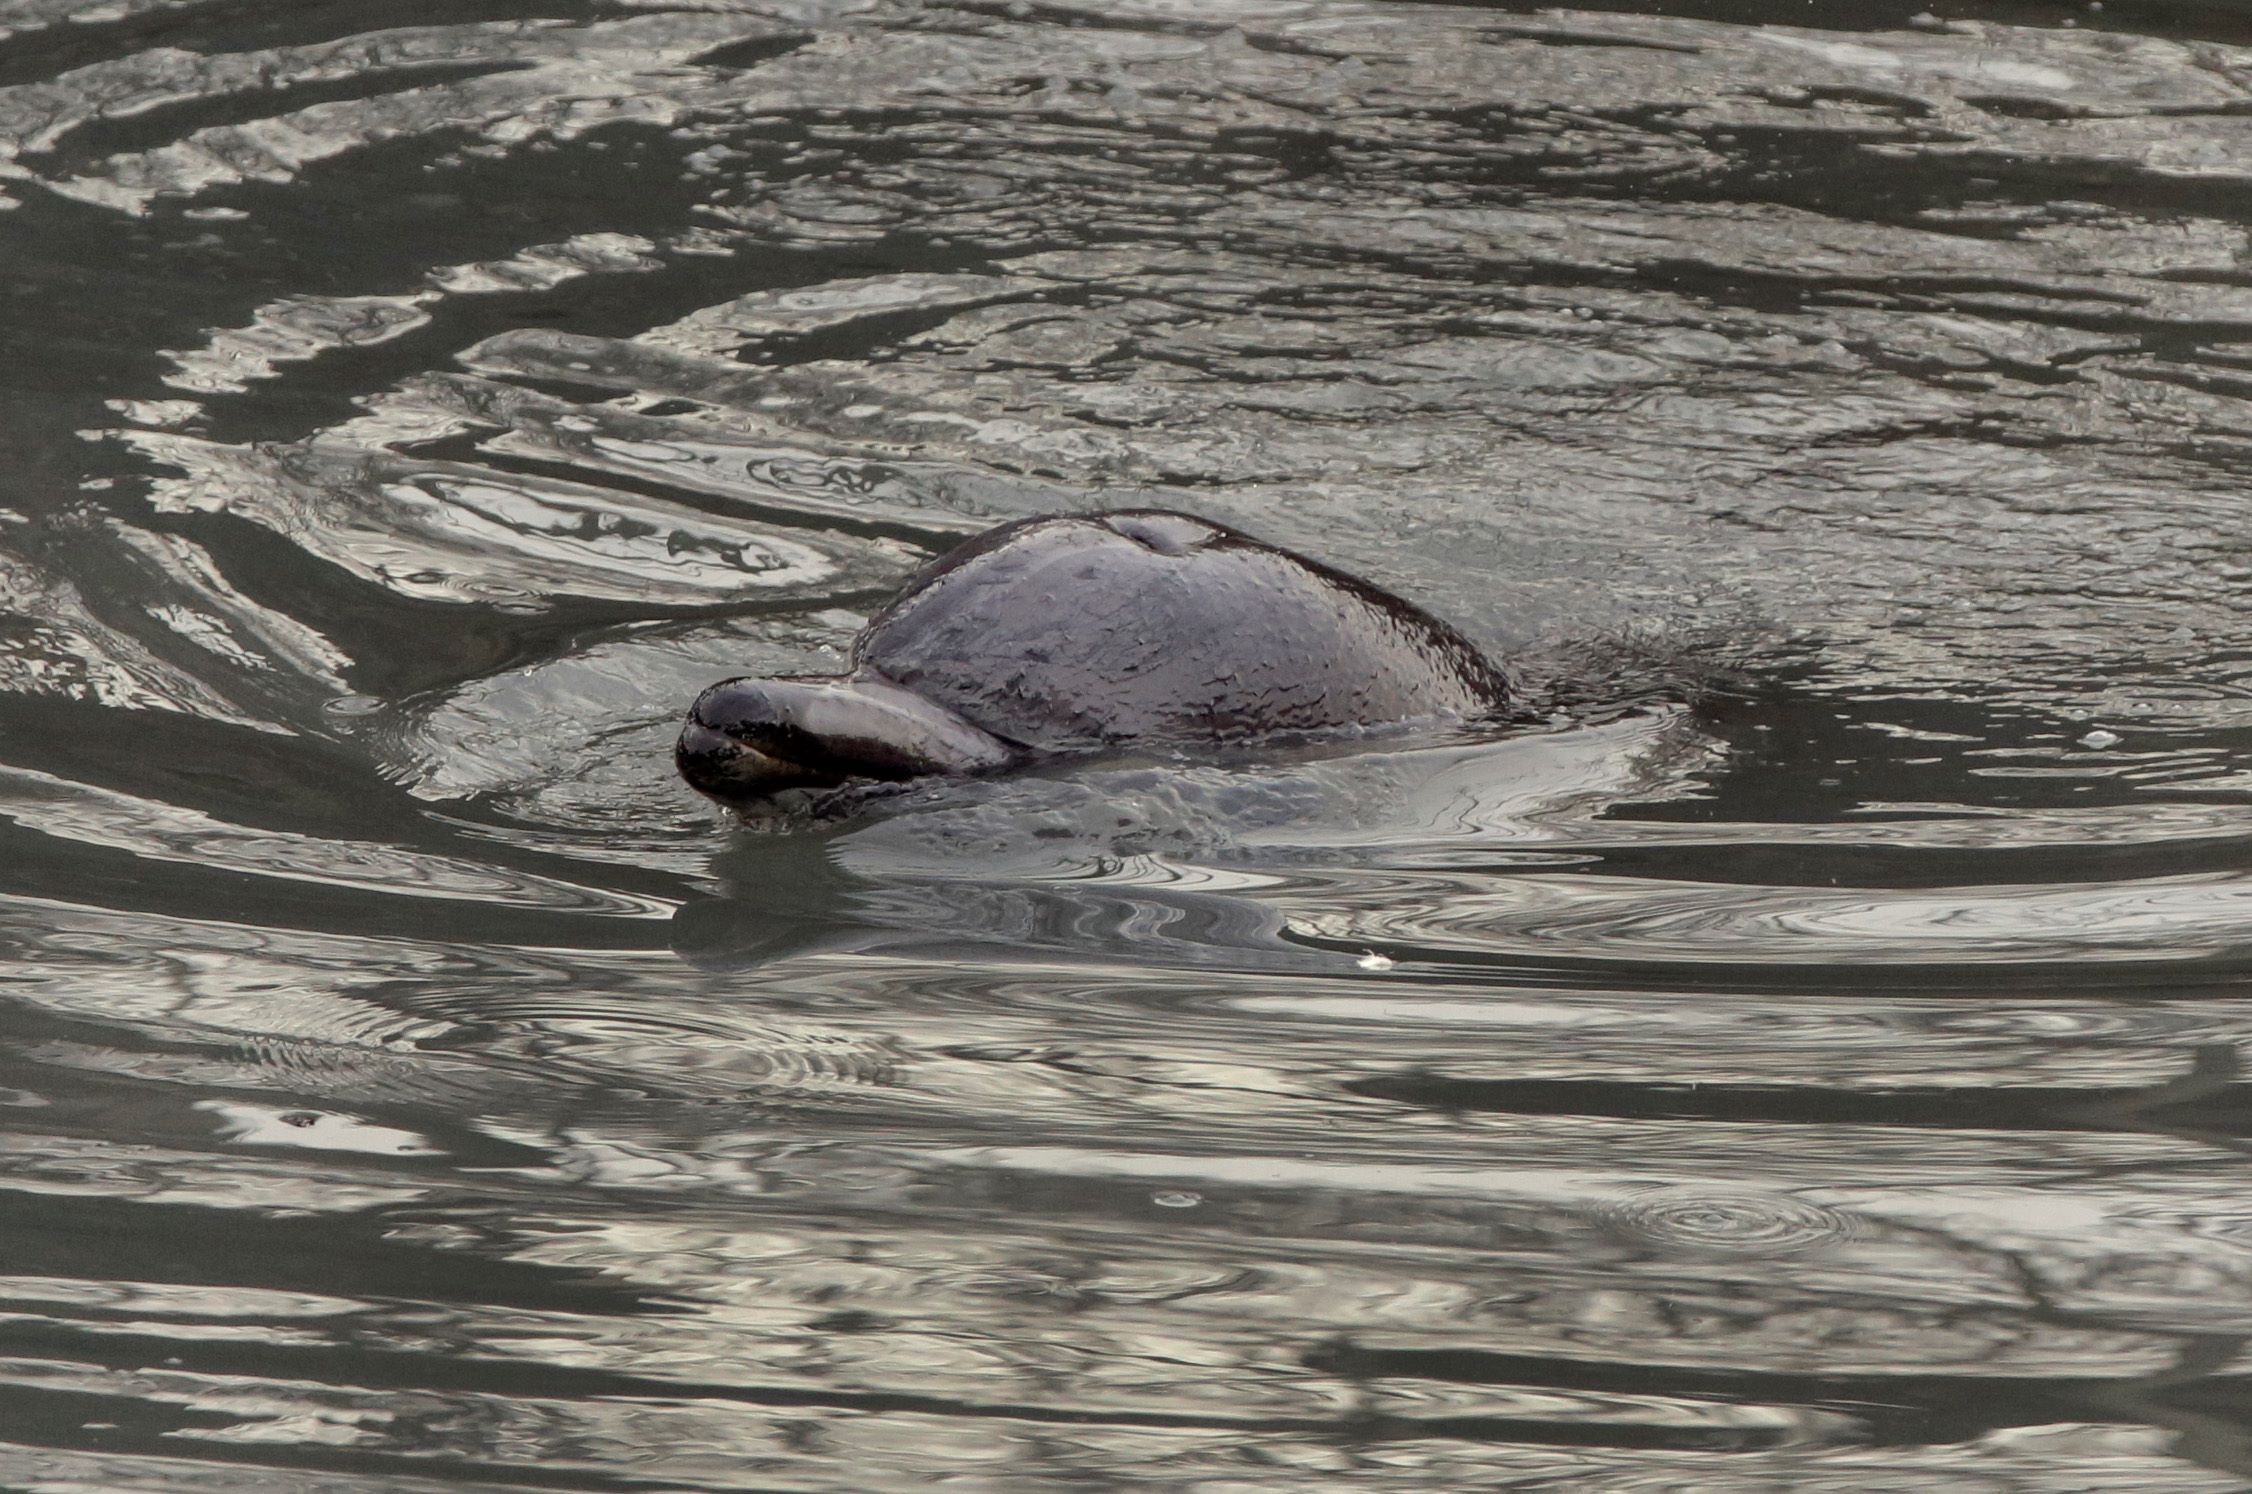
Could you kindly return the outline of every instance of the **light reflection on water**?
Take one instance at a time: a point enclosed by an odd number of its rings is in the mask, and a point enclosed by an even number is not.
[[[0,4],[0,450],[0,1442],[9,1485],[132,1489],[1353,1487],[2237,1488],[2251,1477],[2245,854],[2243,97],[2252,37],[2217,12],[2019,7],[1978,18],[1743,4],[1556,12],[1475,6],[811,3],[296,7]],[[894,796],[849,823],[723,830],[669,776],[671,720],[714,677],[835,668],[863,616],[926,556],[1014,515],[1147,501],[1192,508],[1366,574],[1456,620],[1514,664],[1540,719],[1507,735],[1388,739],[1217,762],[1118,760]]]

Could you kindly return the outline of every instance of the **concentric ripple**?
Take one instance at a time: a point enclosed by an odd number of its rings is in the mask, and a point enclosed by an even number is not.
[[[1626,1195],[1604,1212],[1603,1224],[1624,1238],[1664,1254],[1774,1256],[1805,1253],[1852,1240],[1860,1228],[1852,1216],[1793,1197],[1743,1189],[1682,1185]]]

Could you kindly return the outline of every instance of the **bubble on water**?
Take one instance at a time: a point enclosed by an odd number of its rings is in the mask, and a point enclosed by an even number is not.
[[[1786,1195],[1753,1190],[1684,1185],[1661,1187],[1616,1200],[1602,1210],[1602,1222],[1614,1232],[1667,1253],[1761,1256],[1796,1254],[1845,1242],[1859,1233],[1859,1222],[1852,1216]]]
[[[1168,1191],[1152,1195],[1152,1202],[1161,1207],[1173,1209],[1185,1209],[1197,1207],[1203,1200],[1200,1194],[1188,1191]]]
[[[2123,738],[2107,730],[2099,728],[2090,731],[2079,739],[2079,745],[2092,749],[2104,749],[2117,745]]]

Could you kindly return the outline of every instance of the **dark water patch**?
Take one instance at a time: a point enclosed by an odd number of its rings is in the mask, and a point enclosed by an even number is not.
[[[1532,955],[1438,947],[1433,942],[1357,934],[1338,939],[1284,931],[1283,942],[1341,958],[1374,956],[1395,966],[1405,963],[1419,975],[1499,982],[1515,980],[1648,992],[1678,988],[1684,965],[1693,965],[1700,977],[1745,992],[1809,991],[1828,988],[1832,980],[1778,974],[1754,964],[1713,957],[1636,959],[1619,952],[1577,955]],[[2019,998],[2062,989],[2079,995],[2099,991],[2159,992],[2181,979],[2200,985],[2223,984],[2242,977],[2247,956],[2236,952],[2135,960],[2107,957],[2096,972],[2074,957],[2021,958],[1978,971],[1979,986],[1999,996]],[[1962,967],[1935,955],[1931,960],[1872,963],[1855,968],[1856,986],[1906,997],[1960,992],[1964,983]]]
[[[1649,1376],[1642,1368],[1475,1350],[1384,1350],[1341,1344],[1309,1356],[1310,1367],[1362,1381],[1431,1380],[1487,1385],[1514,1384],[1593,1391],[1618,1390],[1625,1380],[1663,1383],[1671,1395],[1802,1404],[1846,1414],[1867,1441],[1890,1444],[1959,1442],[2007,1427],[2028,1427],[2054,1421],[2109,1420],[2123,1413],[2122,1402],[2169,1399],[2161,1379],[2146,1382],[2072,1377],[1865,1375],[1816,1374],[1773,1377],[1759,1372],[1665,1366]]]
[[[2252,1108],[2244,1085],[2231,1082],[2235,1050],[2225,1049],[2219,1071],[2201,1061],[2195,1082],[2101,1090],[2030,1086],[1984,1088],[1927,1086],[1885,1089],[1755,1086],[1722,1083],[1613,1085],[1571,1081],[1454,1079],[1441,1074],[1409,1074],[1350,1079],[1340,1087],[1357,1095],[1441,1111],[1541,1115],[1600,1115],[1623,1119],[1668,1119],[1720,1123],[1806,1126],[1823,1125],[2026,1131],[2105,1129],[2242,1138],[2252,1134]]]
[[[767,365],[896,361],[900,345],[943,328],[961,314],[966,302],[955,301],[941,307],[908,309],[882,314],[870,314],[800,333],[784,332],[755,339],[736,354],[737,361]],[[1090,296],[1061,287],[1044,288],[1021,305],[1064,318],[1089,306]],[[1017,302],[1024,292],[997,288],[991,300]],[[985,265],[964,260],[962,269],[982,269]],[[921,257],[909,254],[902,259],[911,262]]]
[[[1486,28],[1482,34],[1493,39],[1529,41],[1538,45],[1556,47],[1598,47],[1637,48],[1695,54],[1699,49],[1692,43],[1608,34],[1596,29],[1573,29],[1556,11],[1550,11],[1551,24],[1503,25]],[[1506,8],[1495,4],[1496,9]]]
[[[373,827],[393,834],[416,832],[421,819],[368,773],[362,756],[345,744],[299,735],[281,735],[161,712],[139,718],[88,702],[37,700],[14,705],[0,734],[10,765],[52,775],[57,784],[78,783],[125,795],[214,812],[233,824],[334,834]]]
[[[1610,876],[1753,886],[1885,889],[1974,889],[2015,886],[2084,884],[2108,888],[2165,876],[2234,874],[2244,866],[2246,847],[2240,840],[2218,839],[2194,846],[2181,844],[2109,845],[2086,843],[2072,847],[2073,868],[2068,876],[2055,872],[2060,848],[2053,845],[1957,849],[1929,844],[1816,847],[1803,844],[1762,845],[1748,839],[1731,849],[1725,869],[1713,866],[1717,842],[1672,845],[1605,845],[1592,836],[1575,847]]]
[[[692,58],[693,65],[730,70],[747,70],[788,54],[806,45],[813,39],[810,34],[785,34],[771,37],[762,37],[728,44]]]
[[[133,1366],[97,1364],[83,1372],[156,1382],[133,1398],[137,1405],[121,1410],[110,1396],[19,1385],[5,1387],[12,1416],[20,1403],[25,1442],[42,1450],[98,1451],[110,1455],[109,1471],[139,1454],[177,1463],[185,1443],[195,1449],[198,1476],[228,1468],[279,1467],[303,1476],[326,1473],[389,1480],[432,1476],[433,1460],[424,1448],[483,1419],[436,1399],[394,1413],[402,1451],[391,1456],[359,1450],[334,1451],[315,1443],[247,1452],[230,1445],[227,1437],[268,1418],[236,1411],[209,1411],[183,1406],[166,1416],[167,1402],[187,1398],[216,1399],[198,1374],[151,1374]],[[604,1491],[646,1488],[638,1481],[550,1466],[533,1470],[500,1458],[448,1457],[437,1470],[440,1478],[472,1478],[488,1487]],[[143,1468],[134,1471],[163,1477],[165,1472]],[[39,1459],[50,1466],[57,1460],[50,1455]]]
[[[149,386],[158,341],[196,331],[195,308],[208,292],[215,257],[164,242],[162,231],[150,225],[118,225],[111,216],[78,204],[41,201],[0,215],[0,235],[13,281],[7,294],[15,312],[0,319],[0,347],[8,351],[0,378],[36,396],[42,435],[49,440],[67,439],[73,423],[104,419],[103,398],[124,389]],[[33,412],[24,407],[16,417],[27,422]]]
[[[613,1374],[554,1365],[518,1368],[504,1360],[465,1360],[460,1374],[433,1381],[419,1370],[424,1360],[369,1349],[279,1350],[274,1359],[220,1345],[200,1345],[189,1354],[172,1356],[186,1375],[270,1375],[278,1361],[300,1379],[354,1390],[492,1396],[653,1399],[674,1403],[714,1402],[763,1407],[817,1407],[866,1415],[909,1415],[1021,1424],[1231,1430],[1252,1434],[1292,1431],[1373,1443],[1441,1438],[1570,1446],[1671,1447],[1698,1450],[1743,1450],[1774,1445],[1786,1434],[1745,1429],[1585,1424],[1527,1418],[1351,1415],[1332,1420],[1289,1418],[1244,1419],[1209,1413],[1079,1412],[1037,1405],[961,1401],[937,1396],[718,1384]],[[114,1369],[135,1368],[164,1342],[106,1333],[91,1344],[73,1334],[41,1334],[16,1326],[0,1328],[0,1345],[20,1355],[60,1351],[106,1359]],[[367,1465],[366,1453],[346,1459],[291,1449],[290,1462],[310,1467]],[[566,1480],[559,1487],[634,1487],[627,1483]],[[555,1473],[519,1470],[518,1478],[548,1481]]]
[[[288,615],[304,619],[341,647],[350,662],[343,677],[352,691],[384,701],[410,700],[454,680],[520,668],[551,655],[557,645],[627,620],[621,613],[589,603],[557,613],[405,598],[332,565],[323,565],[271,530],[227,513],[161,521],[207,545],[217,565],[245,596]]]
[[[1621,817],[1814,824],[1887,811],[1912,815],[1921,804],[1940,814],[1984,807],[2038,810],[2152,802],[2145,791],[2107,771],[2114,749],[2210,752],[2217,743],[2200,733],[2193,743],[2154,729],[2158,723],[2110,715],[2074,720],[2045,717],[2011,703],[1972,696],[1872,694],[1853,680],[1795,680],[1771,677],[1756,693],[1723,689],[1698,700],[1698,720],[1728,743],[1711,767],[1700,772],[1700,792],[1667,802],[1622,807]],[[2054,772],[2001,775],[1965,774],[1983,759],[1999,766],[2018,761]],[[2223,779],[2213,790],[2215,803],[2234,803],[2236,797]],[[2217,768],[2236,756],[2232,746],[2217,754]]]
[[[236,1418],[229,1413],[166,1405],[137,1394],[105,1394],[9,1386],[7,1393],[12,1438],[44,1447],[99,1446],[121,1442],[158,1448],[183,1434],[235,1425]],[[0,1329],[0,1344],[10,1338]]]
[[[658,141],[629,130],[549,154],[531,153],[528,169],[475,161],[453,164],[424,192],[400,193],[368,185],[400,174],[397,162],[355,160],[350,177],[274,190],[245,187],[223,201],[265,236],[284,215],[350,223],[355,227],[311,280],[319,288],[406,295],[420,289],[433,261],[461,263],[507,256],[527,243],[633,223],[637,234],[657,237],[686,228],[696,184],[669,167]],[[356,399],[444,361],[447,355],[511,328],[538,323],[589,336],[637,330],[656,320],[755,289],[789,288],[820,277],[799,255],[769,254],[748,262],[733,256],[667,256],[659,272],[585,277],[558,286],[441,297],[431,304],[427,324],[371,345],[329,350],[294,372],[285,390],[259,389],[243,401],[215,400],[202,427],[217,440],[284,439],[309,434],[347,415]],[[546,222],[525,222],[518,189],[498,191],[494,178],[527,170],[553,172],[555,191],[538,195]],[[245,317],[257,302],[239,300],[234,307],[209,306],[204,316],[222,324]],[[426,144],[369,147],[373,153],[424,154]],[[446,249],[434,253],[433,232],[445,235]],[[274,290],[308,288],[294,277]]]
[[[42,869],[36,874],[0,871],[0,894],[186,918],[251,899],[274,906],[273,928],[315,930],[365,937],[426,937],[471,941],[498,936],[565,947],[629,950],[664,946],[663,932],[616,915],[640,912],[633,902],[593,890],[534,884],[531,902],[561,905],[558,911],[539,911],[535,906],[502,913],[489,900],[429,893],[401,897],[379,889],[357,896],[324,882],[349,879],[277,876],[235,869],[187,870],[158,890],[148,887],[131,850],[77,843],[56,851],[53,837],[32,837],[12,828],[0,831],[16,865],[29,860]],[[522,880],[502,872],[476,878],[495,890]]]
[[[1940,29],[1962,22],[2037,28],[2073,28],[2242,44],[2252,40],[2252,26],[2240,9],[2221,0],[2111,0],[2099,9],[2081,0],[2006,0],[1969,7],[1919,4],[1914,0],[1734,0],[1590,0],[1569,9],[1590,15],[1663,16],[1735,26],[1801,27],[1842,33]],[[1520,0],[1432,0],[1436,4],[1495,11],[1553,15],[1552,8],[1523,5]]]
[[[557,1312],[591,1312],[621,1318],[660,1310],[659,1302],[590,1270],[541,1268],[495,1255],[402,1243],[424,1219],[450,1217],[408,1207],[392,1216],[317,1219],[99,1197],[48,1197],[4,1226],[15,1274],[86,1280],[323,1293],[347,1278],[362,1302],[388,1302],[395,1313],[413,1303],[438,1301]],[[16,1352],[31,1350],[36,1329],[19,1322],[5,1329]],[[91,1349],[77,1334],[58,1334],[48,1347]],[[132,1363],[133,1335],[103,1335]],[[259,1352],[254,1344],[223,1351],[232,1355]],[[154,1364],[173,1351],[168,1350],[138,1360]],[[460,1221],[473,1228],[477,1217],[472,1210]],[[361,1325],[345,1318],[347,1333]]]
[[[622,11],[603,4],[527,4],[517,0],[384,0],[379,15],[359,3],[327,3],[293,6],[282,12],[253,0],[210,0],[210,4],[157,2],[120,5],[109,15],[93,18],[81,13],[38,27],[22,26],[0,43],[0,87],[42,82],[97,63],[132,56],[154,47],[174,47],[212,54],[314,44],[383,29],[433,24],[469,24],[552,18],[582,20]]]

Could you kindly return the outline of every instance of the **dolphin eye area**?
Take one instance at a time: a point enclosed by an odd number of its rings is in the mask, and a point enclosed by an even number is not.
[[[771,691],[754,681],[725,681],[704,691],[690,708],[689,723],[733,742],[788,761],[817,761],[826,751],[821,741],[791,717]]]

